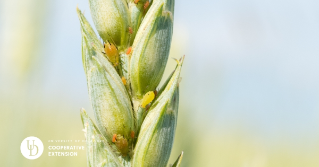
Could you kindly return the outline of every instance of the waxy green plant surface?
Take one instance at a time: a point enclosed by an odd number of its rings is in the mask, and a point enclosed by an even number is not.
[[[179,91],[180,73],[184,58],[176,59],[177,64],[175,69],[163,85],[159,86],[168,60],[173,31],[174,11],[174,0],[89,0],[90,10],[98,35],[96,35],[93,29],[81,11],[77,9],[81,27],[82,37],[82,61],[87,80],[88,92],[92,106],[96,124],[91,120],[84,109],[80,110],[86,139],[87,151],[87,162],[90,167],[103,166],[152,167],[157,166],[161,167],[167,166],[173,144],[177,122],[179,99]],[[180,166],[183,152],[172,166]]]

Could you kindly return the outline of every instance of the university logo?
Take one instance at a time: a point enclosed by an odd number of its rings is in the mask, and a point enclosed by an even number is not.
[[[22,154],[25,158],[30,159],[36,159],[42,155],[44,147],[42,142],[39,138],[31,136],[26,138],[22,141],[20,148]]]

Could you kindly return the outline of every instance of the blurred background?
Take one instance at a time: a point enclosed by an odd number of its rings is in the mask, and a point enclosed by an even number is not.
[[[203,166],[212,167],[319,167],[319,161],[319,36],[319,1],[311,0],[270,0],[266,1],[250,0],[176,0],[175,12],[174,36],[170,56],[177,58],[186,55],[180,87],[180,106],[177,130],[170,162],[174,161],[180,153],[184,150],[183,167]],[[86,158],[85,151],[79,152],[77,157],[49,157],[46,146],[42,156],[35,160],[27,160],[20,152],[20,144],[27,136],[35,136],[41,139],[45,146],[49,145],[48,140],[84,140],[79,111],[82,106],[93,116],[87,92],[86,81],[81,60],[81,38],[79,22],[75,10],[77,5],[84,11],[87,18],[93,25],[87,0],[0,0],[0,117],[1,147],[0,158],[1,166],[53,166],[86,166]],[[174,68],[175,62],[170,58],[165,76]],[[85,145],[82,143],[60,143],[60,145]]]

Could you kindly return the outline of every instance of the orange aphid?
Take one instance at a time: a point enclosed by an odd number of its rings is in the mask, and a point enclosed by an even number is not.
[[[124,76],[121,78],[124,85],[126,85],[126,80]]]
[[[135,0],[134,2],[136,5],[139,1],[140,0]]]
[[[147,0],[144,5],[144,10],[146,10],[147,9],[149,5],[149,1]]]
[[[108,42],[104,44],[104,49],[107,56],[110,62],[115,66],[117,66],[119,63],[119,54],[117,49],[115,45],[111,43]]]
[[[135,134],[135,132],[133,131],[131,131],[131,137],[134,138]]]
[[[155,97],[156,97],[158,92],[157,91],[157,90],[154,91]]]
[[[114,134],[112,140],[113,143],[116,142],[116,138],[117,136],[118,135]]]
[[[132,34],[133,34],[133,30],[130,26],[129,28],[129,33]]]
[[[126,53],[128,55],[131,53],[132,49],[132,47],[129,47]]]

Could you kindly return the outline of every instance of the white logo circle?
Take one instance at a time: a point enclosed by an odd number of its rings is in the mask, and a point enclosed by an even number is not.
[[[22,154],[25,158],[30,159],[36,159],[40,157],[42,155],[44,148],[42,141],[39,138],[31,136],[26,138],[22,141],[20,148]]]

